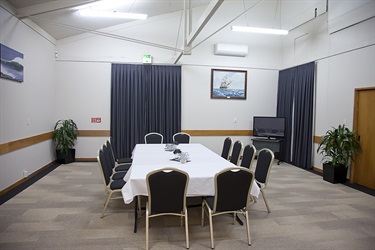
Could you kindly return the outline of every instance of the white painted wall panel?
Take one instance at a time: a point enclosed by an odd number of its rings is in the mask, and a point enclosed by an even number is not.
[[[5,45],[24,54],[24,82],[20,83],[0,78],[0,144],[33,136],[51,131],[54,124],[54,113],[56,109],[55,103],[56,67],[54,55],[55,45],[37,33],[32,29],[0,7],[0,43]],[[52,141],[47,141],[22,149],[0,155],[0,191],[21,179],[23,170],[27,170],[30,174],[53,161],[55,157],[52,152]]]

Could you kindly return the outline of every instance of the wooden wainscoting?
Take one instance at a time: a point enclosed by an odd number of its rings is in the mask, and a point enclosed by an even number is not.
[[[181,131],[189,134],[192,136],[251,136],[253,135],[253,131],[251,130],[183,130]]]
[[[8,153],[13,151],[31,146],[44,141],[51,140],[53,132],[51,131],[52,132],[48,132],[33,136],[5,143],[0,144],[0,155]],[[77,136],[80,137],[109,137],[110,135],[110,131],[108,130],[78,130],[77,132]]]

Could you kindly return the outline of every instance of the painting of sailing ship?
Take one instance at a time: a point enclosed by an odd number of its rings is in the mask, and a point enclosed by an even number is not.
[[[1,68],[1,78],[3,78],[20,82],[23,82],[24,77],[23,76],[23,54],[6,46],[2,44],[0,44],[0,48]]]
[[[215,69],[211,69],[211,99],[246,99],[247,79],[247,71],[241,70],[235,70]]]

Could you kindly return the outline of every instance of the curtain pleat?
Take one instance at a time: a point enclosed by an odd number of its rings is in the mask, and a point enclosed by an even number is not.
[[[163,134],[164,138],[164,142],[171,142],[173,134],[181,130],[181,66],[136,65],[122,64],[112,64],[111,87],[111,118],[110,133],[119,157],[130,157],[134,146],[139,143],[144,143],[144,135],[150,132],[157,132]]]
[[[290,163],[291,161],[291,154],[292,132],[292,127],[293,121],[292,117],[293,111],[293,101],[289,101],[294,99],[294,91],[295,75],[296,69],[292,68],[293,69],[283,70],[279,72],[278,94],[277,99],[277,117],[285,117],[285,136],[281,145],[280,151],[281,151],[279,158],[282,161]]]
[[[286,121],[286,126],[285,137],[282,146],[282,151],[281,158],[286,162],[302,168],[311,169],[312,165],[313,125],[314,82],[314,77],[315,63],[311,62],[306,64],[283,70],[279,72],[278,94],[277,105],[277,117],[285,117]]]
[[[299,66],[297,71],[295,87],[294,110],[294,129],[293,134],[295,138],[295,142],[293,145],[293,157],[292,161],[294,165],[311,170],[312,164],[311,164],[313,140],[313,114],[314,92],[314,74],[315,62],[310,63]]]

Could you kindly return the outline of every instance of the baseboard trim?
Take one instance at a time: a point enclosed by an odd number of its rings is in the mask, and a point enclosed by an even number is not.
[[[40,179],[52,171],[56,168],[62,164],[55,162],[57,161],[54,161],[50,163],[37,170],[32,173],[27,177],[20,180],[8,187],[3,190],[0,191],[0,205],[7,201]]]
[[[321,173],[323,173],[323,170],[319,168],[313,166],[312,169],[314,171]]]
[[[56,160],[46,165],[35,171],[25,178],[22,179],[16,182],[10,186],[0,191],[0,205],[2,204],[16,195],[49,173],[62,164],[60,162],[59,164]],[[95,158],[76,158],[75,161],[78,162],[95,162],[98,160]]]
[[[97,160],[97,158],[75,158],[75,161],[78,162],[96,162]]]

